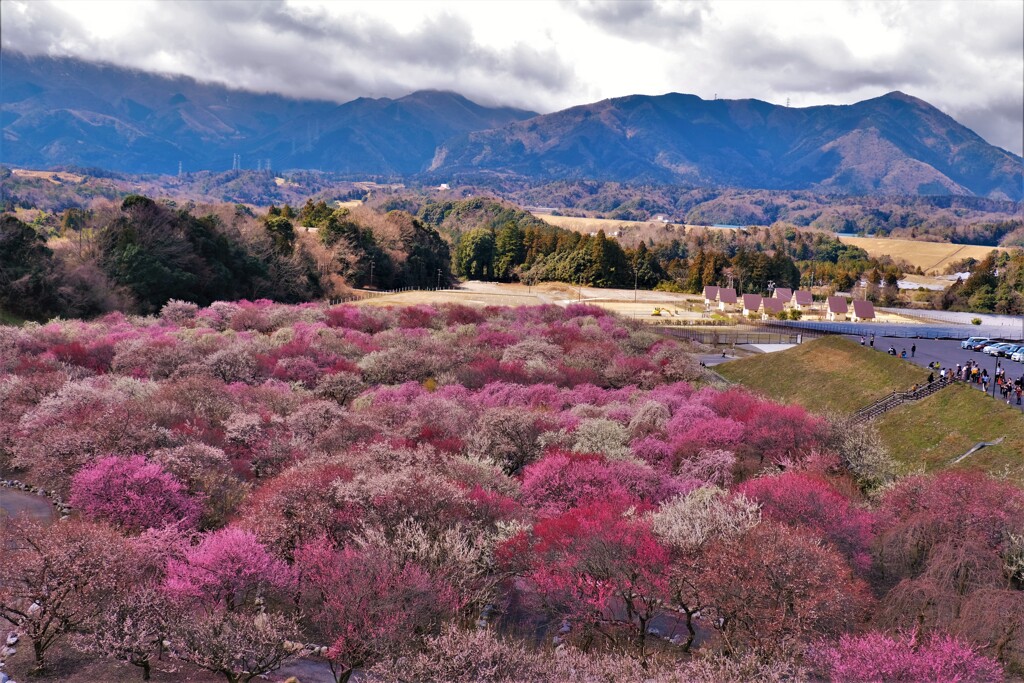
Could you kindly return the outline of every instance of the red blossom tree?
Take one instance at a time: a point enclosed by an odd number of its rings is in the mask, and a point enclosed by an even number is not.
[[[603,636],[613,646],[630,647],[645,657],[648,628],[654,619],[667,611],[669,584],[666,570],[670,561],[669,551],[655,537],[649,521],[625,516],[621,507],[605,503],[593,503],[537,523],[530,532],[516,536],[499,549],[499,557],[520,568],[540,600],[554,616],[569,619],[588,637],[595,635]]]

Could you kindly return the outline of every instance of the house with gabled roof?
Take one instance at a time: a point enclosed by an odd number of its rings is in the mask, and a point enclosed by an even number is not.
[[[763,298],[757,294],[742,294],[742,315],[747,316],[756,313],[759,309]]]
[[[790,288],[780,287],[776,287],[773,293],[773,298],[780,299],[787,303],[789,302],[793,294],[793,290]]]
[[[774,298],[764,298],[762,301],[761,311],[762,319],[766,319],[777,316],[781,313],[785,311],[786,300]]]
[[[848,312],[848,304],[846,298],[841,296],[829,296],[827,300],[826,315],[826,319],[830,321],[836,321],[841,316],[845,318]]]
[[[713,305],[717,302],[719,287],[709,285],[704,287],[704,302],[706,307],[709,307]]]
[[[867,300],[854,300],[852,303],[852,313],[850,317],[851,321],[856,322],[861,322],[876,319],[874,307],[872,302]]]
[[[737,304],[737,295],[735,289],[730,287],[721,287],[718,292],[718,297],[719,309],[723,311],[726,310],[726,306],[733,306]]]
[[[806,290],[798,290],[792,293],[791,304],[797,310],[802,311],[813,306],[813,296],[811,292]]]

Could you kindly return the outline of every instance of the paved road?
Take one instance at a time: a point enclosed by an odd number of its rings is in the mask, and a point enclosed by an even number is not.
[[[979,352],[974,352],[961,349],[959,341],[951,340],[909,339],[897,339],[876,337],[875,350],[884,354],[891,344],[899,354],[905,348],[908,355],[907,360],[924,367],[938,360],[942,367],[953,368],[958,364],[963,365],[972,360],[976,361],[982,369],[988,369],[989,376],[993,376],[997,361],[1005,369],[1007,377],[1014,380],[1024,375],[1024,363],[1017,363],[1005,358],[997,359]],[[913,357],[910,356],[912,345],[916,345],[917,349]],[[859,342],[859,336],[847,336],[851,340]]]

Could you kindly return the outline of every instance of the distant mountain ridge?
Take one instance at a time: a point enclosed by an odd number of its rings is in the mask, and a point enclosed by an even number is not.
[[[763,189],[809,190],[846,194],[972,195],[1019,201],[1024,198],[1024,160],[991,144],[926,102],[898,92],[851,105],[787,108],[756,100],[705,100],[692,95],[626,96],[543,115],[511,108],[484,107],[452,92],[420,91],[401,98],[362,98],[343,104],[234,90],[226,87],[67,58],[28,57],[5,50],[0,61],[0,163],[38,168],[66,165],[91,166],[133,173],[176,173],[180,161],[184,170],[229,170],[237,153],[244,169],[271,164],[274,169],[307,168],[358,176],[420,177],[427,179],[518,176],[534,180],[573,178]]]
[[[440,173],[505,173],[544,178],[591,178],[617,181],[704,184],[767,189],[799,189],[858,194],[963,194],[1015,200],[1022,199],[1022,158],[994,146],[924,101],[898,92],[854,104],[790,108],[755,100],[704,100],[693,95],[629,96],[576,107],[508,125],[498,130],[472,132],[442,145],[430,169]]]
[[[231,169],[235,153],[241,155],[241,167],[251,169],[270,161],[272,168],[307,168],[364,175],[407,176],[424,170],[434,155],[436,147],[446,139],[474,130],[495,128],[517,120],[533,117],[536,113],[505,107],[488,109],[452,92],[420,91],[398,99],[361,98],[341,105],[325,101],[292,99],[277,95],[235,90],[182,77],[171,77],[67,58],[28,57],[5,51],[1,58],[0,123],[4,126],[0,162],[39,168],[61,165],[93,166],[131,173],[176,173],[180,161],[185,171]]]

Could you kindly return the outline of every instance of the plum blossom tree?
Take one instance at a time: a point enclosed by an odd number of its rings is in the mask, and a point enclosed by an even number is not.
[[[613,647],[632,649],[642,658],[647,656],[647,633],[653,619],[665,613],[669,590],[665,569],[670,560],[669,552],[656,538],[647,520],[624,516],[622,508],[604,503],[593,504],[573,509],[563,515],[539,521],[529,533],[521,533],[504,544],[499,550],[499,558],[522,567],[522,571],[544,605],[554,616],[572,620],[580,626],[585,638],[602,637]]]
[[[829,482],[820,477],[800,472],[788,472],[777,476],[762,477],[742,483],[736,490],[760,504],[763,517],[789,525],[806,529],[827,541],[843,554],[862,575],[871,569],[872,517],[868,512],[857,507]]]
[[[150,680],[153,657],[157,654],[174,621],[174,606],[164,593],[153,586],[144,584],[140,587],[134,587],[115,597],[88,625],[82,632],[73,638],[73,643],[76,648],[88,654],[127,662],[142,669],[142,680]]]
[[[814,655],[822,674],[829,680],[839,683],[870,683],[887,681],[908,681],[964,683],[997,683],[1004,680],[1002,667],[996,662],[979,654],[964,642],[948,635],[937,633],[921,640],[915,632],[891,636],[880,633],[867,633],[859,636],[843,635],[835,645],[824,647]]]
[[[319,630],[329,643],[327,657],[337,683],[348,682],[356,668],[372,664],[389,654],[396,653],[425,636],[438,633],[442,624],[457,610],[456,597],[449,587],[433,580],[426,571],[414,564],[397,562],[385,552],[369,547],[360,549],[350,546],[335,551],[324,539],[303,546],[296,552],[296,565],[300,576],[303,599]]]
[[[155,463],[149,463],[143,456],[135,455],[126,458],[108,456],[80,470],[72,479],[70,503],[89,519],[105,521],[131,532],[172,525],[185,529],[195,528],[202,511],[201,500],[189,494],[184,485]]]
[[[234,527],[228,527],[205,535],[199,544],[187,550],[183,559],[172,558],[167,565],[166,589],[170,595],[182,600],[194,602],[203,607],[221,606],[229,613],[252,605],[260,598],[275,590],[288,589],[292,582],[292,573],[287,565],[270,554],[253,533]]]
[[[865,583],[855,577],[842,557],[832,549],[821,545],[802,533],[772,522],[763,522],[738,537],[711,542],[702,560],[706,566],[715,570],[700,573],[695,579],[698,591],[712,609],[725,651],[730,652],[747,649],[767,655],[796,651],[815,637],[835,637],[857,625],[866,615],[871,603],[870,591]]]
[[[32,643],[36,672],[44,670],[46,653],[53,645],[68,634],[86,626],[101,613],[107,603],[131,583],[131,558],[124,551],[126,541],[110,528],[83,522],[68,522],[45,527],[34,523],[5,521],[0,527],[0,578],[0,616],[15,625]]]
[[[228,683],[245,683],[276,670],[289,660],[300,653],[290,640],[295,638],[298,630],[294,619],[282,614],[270,612],[234,612],[219,608],[194,614],[176,623],[171,634],[172,650],[177,657],[212,673],[223,675]]]

